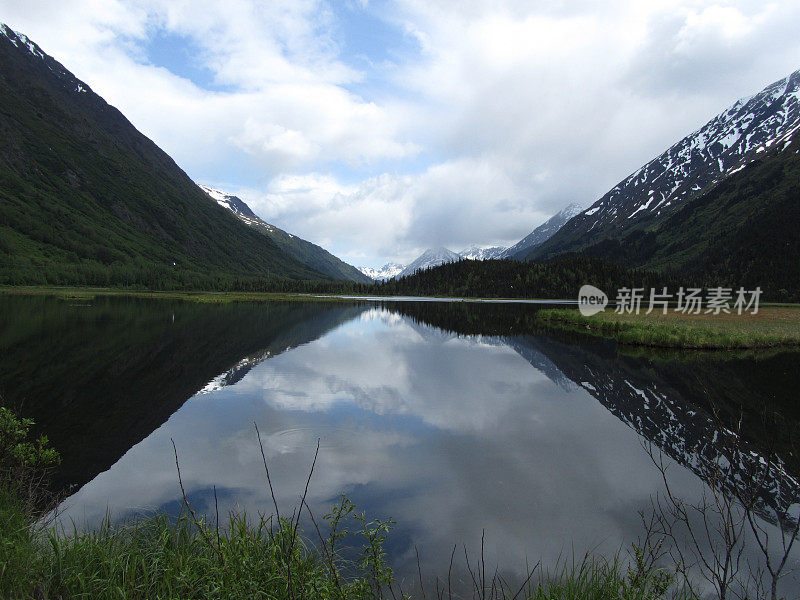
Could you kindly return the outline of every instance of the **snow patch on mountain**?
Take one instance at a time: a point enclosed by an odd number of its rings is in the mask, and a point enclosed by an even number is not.
[[[499,256],[501,258],[512,258],[517,257],[522,258],[524,254],[548,240],[551,237],[572,218],[582,212],[583,208],[577,204],[571,204],[566,207],[554,215],[516,244],[510,247]]]
[[[227,209],[248,225],[260,225],[264,227],[269,231],[275,230],[274,226],[267,223],[253,212],[246,203],[236,196],[228,194],[220,190],[205,185],[197,184],[201,189],[221,206]]]
[[[447,263],[459,261],[462,257],[458,254],[444,247],[427,249],[424,253],[404,268],[398,276],[402,277],[413,274],[418,271],[427,269]]]
[[[500,258],[506,250],[506,248],[498,246],[490,247],[480,247],[473,244],[470,248],[457,252],[462,258],[470,260],[487,260]]]
[[[27,48],[29,52],[40,59],[44,59],[45,55],[38,46],[25,35],[11,29],[4,24],[0,24],[0,33],[9,39],[9,40],[15,47],[19,47],[20,44]]]
[[[627,177],[580,215],[573,224],[576,232],[586,232],[611,226],[625,228],[642,218],[675,209],[709,184],[713,184],[740,170],[760,154],[775,145],[786,147],[800,126],[800,69],[751,97],[742,98],[700,128],[680,141]]]
[[[4,24],[0,22],[0,34],[8,40],[14,47],[27,49],[30,54],[41,61],[49,70],[59,77],[67,88],[77,93],[86,93],[91,91],[91,88],[85,83],[79,80],[58,62],[50,56],[44,53],[39,46],[24,34],[16,31]]]
[[[358,267],[360,271],[372,279],[378,281],[384,281],[392,278],[398,275],[404,269],[404,265],[398,263],[390,262],[376,269],[368,267]]]

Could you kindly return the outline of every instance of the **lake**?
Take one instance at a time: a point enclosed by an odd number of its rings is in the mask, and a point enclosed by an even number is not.
[[[727,354],[628,351],[607,340],[538,330],[531,317],[537,305],[392,302],[293,302],[205,304],[178,301],[104,297],[73,301],[46,297],[0,296],[0,387],[5,403],[34,418],[64,458],[54,485],[69,492],[60,508],[62,521],[92,528],[107,516],[120,521],[155,511],[181,512],[182,504],[173,448],[177,448],[183,485],[193,509],[214,516],[216,496],[221,514],[235,508],[252,514],[273,512],[254,424],[258,425],[280,510],[288,516],[298,504],[319,439],[320,450],[306,500],[319,519],[344,492],[369,517],[397,521],[386,546],[394,567],[410,588],[417,575],[416,547],[426,574],[446,574],[453,546],[475,557],[484,538],[486,562],[512,580],[524,579],[526,563],[552,565],[591,550],[609,554],[628,547],[644,533],[640,514],[665,487],[650,453],[664,458],[672,492],[693,502],[700,497],[703,481],[715,476],[721,488],[734,495],[752,483],[766,459],[774,467],[759,487],[756,512],[765,523],[797,519],[799,490],[795,435],[800,417],[796,380],[798,351]],[[726,450],[735,436],[740,451],[733,465]],[[780,428],[766,418],[780,414]]]

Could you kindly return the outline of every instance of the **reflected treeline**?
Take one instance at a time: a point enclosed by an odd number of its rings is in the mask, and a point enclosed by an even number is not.
[[[365,310],[367,306],[341,303],[275,302],[263,304],[241,303],[210,305],[177,301],[100,297],[90,301],[67,301],[46,297],[0,296],[0,390],[5,404],[36,420],[38,430],[45,432],[64,458],[54,483],[59,488],[82,484],[115,463],[125,452],[165,422],[186,400],[213,381],[239,380],[256,359],[261,360],[316,339]]]
[[[537,306],[444,305],[397,303],[391,309],[421,322],[464,335],[496,334],[530,363],[560,386],[577,385],[583,387],[609,410],[656,447],[706,480],[716,478],[724,489],[742,499],[755,493],[760,514],[771,521],[788,514],[790,506],[800,500],[797,440],[800,410],[796,401],[796,369],[800,356],[796,351],[735,355],[704,352],[657,353],[620,351],[615,342],[580,335],[543,332],[533,319]]]

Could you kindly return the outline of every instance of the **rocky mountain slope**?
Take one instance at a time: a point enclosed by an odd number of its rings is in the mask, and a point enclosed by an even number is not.
[[[681,140],[623,180],[588,209],[573,218],[552,237],[527,256],[538,258],[581,249],[609,238],[617,238],[636,229],[645,229],[674,214],[689,201],[739,171],[771,150],[784,149],[800,126],[800,70],[772,84],[753,96],[741,99],[697,130]]]
[[[398,277],[404,277],[408,275],[412,275],[418,271],[427,269],[447,263],[460,261],[462,257],[458,254],[443,247],[433,248],[427,250],[416,259],[407,265],[398,275]]]
[[[500,254],[497,258],[509,258],[522,259],[534,248],[538,247],[549,239],[554,235],[573,217],[577,215],[583,210],[581,206],[577,204],[570,204],[535,229],[523,239]]]
[[[583,254],[632,267],[641,267],[679,275],[685,281],[688,277],[707,286],[743,287],[750,289],[761,288],[768,299],[786,301],[800,299],[800,237],[797,233],[800,222],[800,136],[788,142],[773,146],[741,170],[729,176],[648,229],[636,229],[616,238],[604,240],[581,250]]]

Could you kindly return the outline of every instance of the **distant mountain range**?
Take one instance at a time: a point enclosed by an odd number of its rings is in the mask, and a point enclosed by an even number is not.
[[[371,279],[378,281],[383,281],[395,277],[404,269],[404,265],[397,263],[390,262],[376,269],[368,267],[359,267],[360,271]]]
[[[372,279],[354,267],[344,262],[321,247],[284,231],[277,227],[268,223],[256,215],[245,202],[238,197],[204,185],[198,186],[219,204],[232,212],[243,222],[259,231],[269,238],[281,249],[294,258],[316,270],[335,279],[345,279],[362,283],[371,283]]]
[[[401,277],[413,274],[418,270],[430,268],[462,259],[471,260],[486,260],[511,258],[516,259],[522,259],[534,248],[542,244],[551,237],[571,218],[581,212],[582,208],[576,204],[570,204],[553,216],[516,244],[508,248],[497,246],[485,248],[475,245],[459,252],[453,252],[444,247],[428,249],[410,264],[405,266],[398,263],[389,263],[378,269],[374,269],[367,267],[360,267],[360,271],[372,279],[383,281],[396,277]]]
[[[460,257],[469,260],[485,260],[501,258],[503,257],[507,249],[499,246],[484,248],[474,245],[469,248],[458,252]]]
[[[463,259],[472,260],[484,260],[500,258],[506,249],[501,247],[482,248],[474,245],[469,248],[460,252],[455,252],[443,247],[428,249],[416,259],[407,265],[390,262],[377,269],[366,267],[360,267],[360,271],[372,280],[383,281],[396,277],[403,277],[414,273],[418,270],[422,270]]]
[[[0,24],[0,215],[0,284],[117,285],[216,289],[222,286],[247,286],[254,282],[294,280],[327,280],[331,278],[290,255],[271,239],[248,226],[212,200],[161,149],[138,131],[126,118],[27,37]]]

